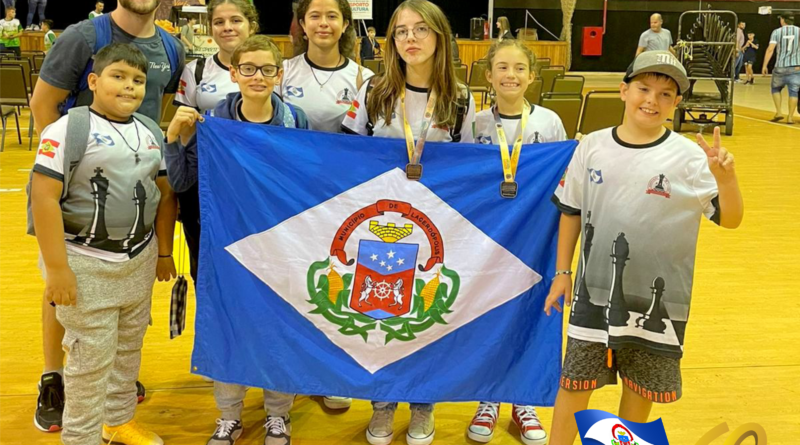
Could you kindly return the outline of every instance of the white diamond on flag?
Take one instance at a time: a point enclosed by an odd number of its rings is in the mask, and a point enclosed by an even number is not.
[[[228,246],[226,250],[367,371],[373,373],[416,352],[527,291],[541,281],[541,276],[509,251],[489,237],[420,182],[408,180],[402,170],[394,169],[302,212],[263,232],[248,236]],[[423,329],[407,329],[422,319],[431,320]],[[322,317],[319,311],[330,311],[336,317]],[[346,324],[336,324],[328,320],[347,319]],[[310,295],[309,287],[317,292]]]

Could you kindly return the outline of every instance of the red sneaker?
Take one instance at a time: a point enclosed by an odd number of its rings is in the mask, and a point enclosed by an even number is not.
[[[523,443],[527,445],[544,445],[547,441],[547,434],[541,424],[535,409],[533,406],[518,405],[514,405],[512,411],[512,417],[514,422],[520,430],[520,436]]]
[[[500,403],[485,402],[481,402],[475,415],[468,429],[468,437],[476,442],[486,443],[492,440],[495,426],[499,415]]]

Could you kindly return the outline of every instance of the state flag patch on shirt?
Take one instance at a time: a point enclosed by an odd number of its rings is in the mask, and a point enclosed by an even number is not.
[[[51,158],[55,158],[55,150],[60,146],[59,142],[49,139],[44,139],[41,143],[38,152],[39,155],[43,155]]]
[[[358,101],[357,100],[353,100],[352,104],[349,109],[347,113],[347,116],[355,120],[357,111],[360,107],[360,105]]]

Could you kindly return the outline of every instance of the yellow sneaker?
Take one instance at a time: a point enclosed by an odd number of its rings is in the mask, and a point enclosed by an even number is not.
[[[120,426],[112,427],[103,424],[103,439],[107,442],[115,444],[134,445],[164,445],[163,440],[157,435],[143,428],[133,420]]]

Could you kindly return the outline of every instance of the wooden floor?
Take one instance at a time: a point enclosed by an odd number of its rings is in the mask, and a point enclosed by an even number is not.
[[[732,429],[749,422],[759,423],[766,429],[770,445],[800,444],[800,299],[793,285],[800,275],[800,198],[797,182],[800,159],[800,126],[767,123],[772,108],[768,93],[759,101],[755,94],[750,104],[736,108],[735,136],[724,138],[724,145],[735,154],[746,205],[745,221],[739,230],[727,231],[703,222],[697,261],[692,317],[686,340],[687,350],[683,364],[684,398],[676,404],[655,406],[652,418],[662,417],[672,444],[692,445],[709,429],[725,421]],[[40,301],[43,284],[37,268],[37,246],[34,238],[25,235],[25,186],[34,155],[27,150],[27,138],[20,147],[12,130],[6,137],[6,151],[0,155],[0,444],[60,444],[59,435],[37,432],[32,423],[38,378],[42,369],[40,322]],[[168,320],[170,284],[156,284],[153,309],[154,323],[146,337],[141,377],[148,389],[148,399],[138,407],[137,419],[161,435],[167,444],[204,444],[214,429],[215,409],[210,385],[188,371],[193,338],[193,328],[176,340],[169,341]],[[324,412],[318,400],[300,397],[293,410],[294,445],[366,444],[364,434],[371,412],[368,402],[356,401],[350,411],[340,414]],[[465,444],[465,430],[476,405],[443,403],[436,406],[437,432],[435,444]],[[261,444],[264,432],[260,396],[252,390],[245,403],[245,433],[239,445]],[[520,444],[517,430],[511,424],[509,407],[504,405],[493,444]],[[590,407],[614,412],[619,402],[619,387],[597,391]],[[407,407],[401,407],[396,417],[396,443],[403,443],[409,416]],[[552,409],[538,409],[546,428],[551,425]],[[193,326],[194,309],[191,305],[187,326]],[[590,78],[586,88],[604,86]],[[27,130],[26,114],[20,124]],[[754,444],[753,439],[746,439],[742,445]],[[722,437],[711,444],[723,445]]]

